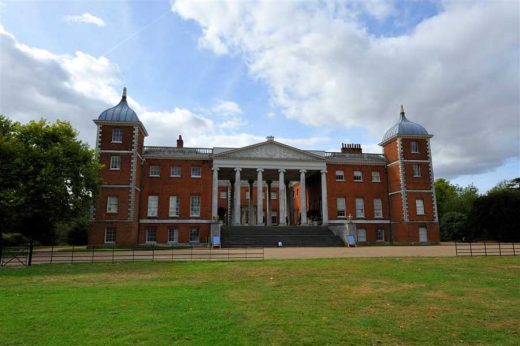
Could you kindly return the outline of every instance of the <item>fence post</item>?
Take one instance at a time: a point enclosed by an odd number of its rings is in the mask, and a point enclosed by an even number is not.
[[[50,264],[54,263],[53,262],[53,252],[54,246],[51,247],[51,251]]]
[[[499,240],[498,244],[499,248],[499,256],[502,256],[501,251],[501,243]]]
[[[484,240],[484,248],[485,256],[487,256],[487,251],[486,240]]]
[[[471,240],[469,244],[470,246],[470,256],[472,257],[473,256],[472,251],[472,242]]]
[[[516,256],[515,248],[515,244],[513,240],[512,244],[513,246],[513,255]]]
[[[92,257],[91,262],[93,265],[94,261],[95,251],[95,246],[92,246]]]
[[[71,263],[72,265],[74,262],[74,244],[72,247]]]
[[[193,246],[191,246],[190,249],[190,260],[193,261]]]
[[[32,264],[33,247],[33,243],[32,238],[29,244],[28,265],[29,266],[33,265]]]

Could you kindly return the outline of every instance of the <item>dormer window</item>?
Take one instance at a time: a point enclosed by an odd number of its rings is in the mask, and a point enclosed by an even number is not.
[[[114,128],[112,132],[112,143],[122,143],[123,133],[122,129],[120,128]]]

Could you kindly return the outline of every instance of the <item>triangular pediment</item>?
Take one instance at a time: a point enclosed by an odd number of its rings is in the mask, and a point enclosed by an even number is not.
[[[324,158],[316,154],[286,145],[272,140],[271,140],[240,148],[228,150],[215,155],[215,158],[242,159],[256,159],[279,160],[284,160],[323,161]]]

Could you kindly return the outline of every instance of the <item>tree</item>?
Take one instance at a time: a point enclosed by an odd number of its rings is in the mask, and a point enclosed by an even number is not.
[[[505,241],[520,240],[520,190],[507,189],[488,193],[487,195],[479,197],[475,202],[472,210],[468,218],[469,224],[469,231],[468,235],[472,238],[485,238]]]
[[[0,114],[0,197],[0,240],[3,233],[13,232],[20,233],[29,238],[42,242],[54,242],[55,228],[58,223],[87,215],[99,188],[100,182],[100,165],[95,158],[95,151],[77,139],[77,133],[68,122],[58,121],[52,124],[44,120],[34,121],[24,124],[13,122]]]
[[[446,212],[440,220],[441,239],[446,240],[462,240],[465,234],[466,227],[467,223],[467,217],[465,214],[458,212]]]
[[[506,190],[520,190],[520,177],[519,177],[509,180],[504,180],[500,182],[492,188],[490,189],[488,193],[493,193]]]
[[[473,184],[466,187],[462,187],[458,185],[451,184],[448,180],[441,178],[435,181],[435,187],[437,203],[437,207],[440,224],[441,240],[456,240],[462,237],[462,232],[466,227],[466,220],[473,207],[475,200],[479,197],[478,190]]]

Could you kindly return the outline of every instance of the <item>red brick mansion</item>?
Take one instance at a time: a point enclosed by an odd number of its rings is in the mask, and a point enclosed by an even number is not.
[[[322,225],[333,231],[348,228],[358,242],[421,243],[439,243],[439,230],[435,199],[430,141],[431,135],[421,125],[408,121],[402,108],[397,124],[387,131],[381,142],[383,154],[363,153],[360,144],[342,144],[339,152],[303,150],[278,142],[272,136],[263,142],[240,148],[186,148],[180,135],[175,147],[144,146],[144,140],[148,134],[144,125],[127,103],[125,90],[119,104],[105,111],[94,121],[97,126],[97,149],[103,166],[101,191],[94,212],[89,238],[89,245],[115,244],[119,245],[204,243],[209,242],[211,226],[219,223],[225,226],[266,226],[276,227]]]

